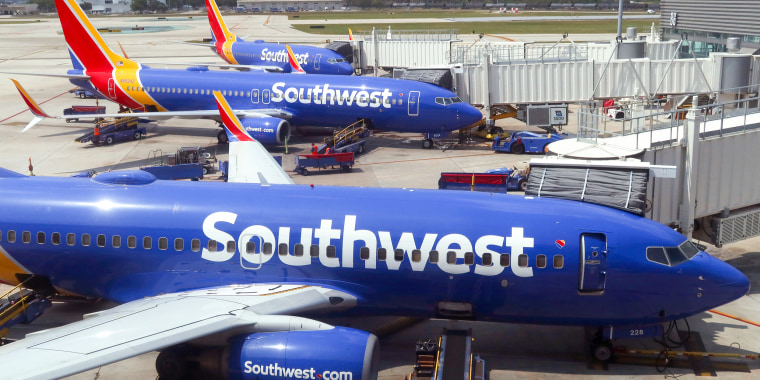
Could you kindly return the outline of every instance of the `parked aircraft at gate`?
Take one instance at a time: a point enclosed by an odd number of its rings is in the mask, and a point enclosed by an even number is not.
[[[232,33],[225,23],[221,14],[214,0],[206,0],[206,8],[212,35],[212,40],[210,44],[202,44],[192,43],[196,45],[210,47],[220,58],[233,65],[278,66],[285,72],[291,72],[291,67],[288,62],[288,53],[284,44],[272,43],[261,41],[248,42]],[[289,44],[302,68],[309,74],[351,75],[355,72],[351,64],[344,56],[330,49],[304,45],[297,45]]]
[[[76,85],[99,93],[111,100],[130,108],[151,110],[149,117],[155,118],[172,116],[220,119],[212,92],[219,91],[225,95],[235,113],[250,134],[264,144],[282,143],[286,140],[291,126],[311,126],[344,127],[364,118],[374,129],[435,134],[456,130],[472,125],[482,119],[481,112],[459,99],[454,93],[439,87],[421,82],[382,78],[327,75],[290,75],[261,72],[233,72],[211,71],[204,67],[194,67],[184,70],[151,68],[120,56],[110,50],[75,0],[56,0],[56,5],[74,66],[66,76]],[[43,113],[35,113],[37,120],[47,116]],[[104,115],[78,115],[78,117],[103,117]],[[227,136],[220,130],[220,140]]]
[[[283,175],[274,173],[269,185],[160,181],[142,171],[109,172],[88,179],[29,177],[0,168],[0,280],[14,285],[24,280],[36,290],[105,298],[124,304],[69,325],[41,332],[0,348],[0,365],[8,378],[57,378],[156,349],[165,349],[156,361],[160,375],[199,359],[203,371],[232,378],[280,379],[285,378],[374,379],[377,341],[373,335],[354,329],[331,326],[313,319],[291,316],[322,312],[333,315],[404,315],[420,317],[467,318],[486,321],[591,326],[637,337],[652,326],[687,317],[737,299],[748,292],[750,282],[741,272],[704,252],[670,228],[644,218],[602,206],[563,200],[468,192],[275,184]],[[221,94],[217,93],[218,108],[234,131],[231,144],[250,141]]]

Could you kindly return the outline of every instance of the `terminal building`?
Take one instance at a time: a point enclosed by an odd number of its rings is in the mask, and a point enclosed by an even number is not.
[[[321,10],[340,10],[343,6],[342,0],[322,0],[318,1],[296,0],[239,0],[237,3],[239,8],[243,7],[246,11],[263,12],[273,12]]]
[[[692,48],[695,55],[700,58],[708,56],[710,52],[727,52],[727,38],[736,37],[741,39],[742,52],[753,53],[760,48],[760,25],[757,21],[760,17],[760,8],[756,1],[725,1],[703,0],[661,0],[661,9],[660,25],[664,39],[678,40],[685,35],[688,40],[692,42]],[[681,52],[681,57],[692,57],[692,52],[685,46]]]

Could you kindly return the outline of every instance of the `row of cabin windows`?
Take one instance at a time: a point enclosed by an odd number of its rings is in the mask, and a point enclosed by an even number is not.
[[[219,242],[209,239],[207,247],[208,251],[213,252],[223,250],[229,253],[234,253],[237,249],[236,241],[227,241],[220,250]],[[262,245],[261,251],[257,252],[256,243],[249,241],[245,247],[245,254],[251,254],[262,253],[267,256],[273,254],[273,245],[267,242]],[[547,268],[547,256],[539,253],[536,257],[536,268]],[[377,248],[376,255],[378,261],[387,261],[389,256],[387,248]],[[511,263],[510,254],[499,254],[499,265],[503,267],[509,267]],[[555,254],[552,265],[556,269],[564,268],[564,256]],[[78,244],[76,234],[68,232],[65,236],[65,244],[71,246]],[[439,251],[433,250],[428,252],[428,261],[434,264],[441,260]],[[494,265],[492,253],[483,253],[482,258],[482,266],[488,266]],[[80,244],[86,247],[93,244],[91,234],[81,234],[80,239]],[[107,236],[99,233],[95,238],[95,245],[102,247],[107,246]],[[445,256],[447,264],[457,264],[457,253],[453,251],[448,251]],[[404,261],[405,249],[395,249],[392,253],[394,261]],[[464,256],[464,265],[475,265],[475,254],[467,251]],[[120,235],[112,235],[111,240],[111,247],[119,249],[122,245],[122,239]],[[293,255],[301,258],[304,254],[304,245],[299,243],[293,246]],[[422,262],[422,250],[414,249],[411,255],[411,262]],[[191,251],[196,252],[201,251],[201,240],[192,238],[190,246]],[[54,245],[62,244],[62,235],[55,231],[51,236],[50,243]],[[169,239],[161,236],[158,240],[158,248],[163,251],[168,249]],[[177,237],[174,241],[174,251],[184,251],[184,239]],[[518,258],[518,266],[527,268],[529,259],[527,254],[520,254]],[[133,249],[137,247],[138,240],[137,236],[128,236],[126,247]],[[309,257],[319,257],[319,245],[313,244],[309,246]],[[289,254],[288,244],[283,243],[278,245],[278,255],[285,256]],[[337,257],[337,248],[331,244],[326,250],[326,257],[331,258]],[[360,259],[369,261],[370,255],[370,249],[363,246],[360,250]],[[22,231],[21,236],[21,241],[26,244],[31,243],[31,231]],[[46,232],[37,232],[35,241],[39,244],[46,244]],[[142,237],[142,245],[143,249],[151,249],[153,238],[149,237]],[[17,240],[16,231],[10,229],[7,233],[7,241],[14,244]],[[0,231],[0,242],[3,235]]]
[[[170,88],[162,87],[146,87],[128,86],[127,89],[129,91],[148,92],[156,93],[187,94],[192,94],[211,95],[213,90],[205,89]],[[249,97],[251,96],[251,92],[221,90],[222,94],[225,96],[244,96]]]
[[[146,87],[128,86],[126,90],[130,91],[179,94],[211,95],[212,90],[206,89],[169,88],[161,87]],[[247,97],[251,97],[251,92],[222,90],[221,92],[224,96]],[[403,99],[391,99],[385,98],[385,105],[394,104],[403,105]],[[347,97],[340,97],[336,96],[334,101],[341,102],[346,102],[350,99]],[[311,96],[301,94],[299,97],[300,100],[311,100]],[[380,104],[380,98],[376,98],[370,102],[373,104]],[[326,98],[326,102],[332,102],[333,98],[329,93]],[[281,100],[281,97],[275,97],[276,100]],[[258,97],[258,94],[254,94],[254,97]]]

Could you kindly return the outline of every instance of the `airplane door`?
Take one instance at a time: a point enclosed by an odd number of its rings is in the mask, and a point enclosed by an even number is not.
[[[260,91],[257,89],[253,89],[251,93],[251,99],[252,103],[257,104],[260,102]]]
[[[321,54],[317,54],[314,60],[314,64],[315,70],[320,70],[320,66]]]
[[[579,291],[584,292],[599,292],[605,289],[606,276],[607,248],[606,236],[603,234],[593,233],[581,234],[580,269]]]
[[[268,104],[270,103],[270,99],[271,91],[268,89],[264,89],[266,90],[263,90],[261,95],[262,103],[264,104]]]
[[[420,92],[418,91],[411,91],[409,92],[408,101],[408,115],[411,116],[418,116],[419,114],[419,102]]]
[[[241,241],[245,241],[247,243],[239,247],[240,255],[240,264],[244,269],[253,270],[257,270],[261,268],[263,264],[271,258],[272,254],[272,250],[271,243],[266,243],[262,237],[254,234],[250,235],[251,234],[241,237]]]
[[[115,99],[116,97],[115,87],[115,83],[113,78],[109,78],[108,83],[108,94],[110,98]]]

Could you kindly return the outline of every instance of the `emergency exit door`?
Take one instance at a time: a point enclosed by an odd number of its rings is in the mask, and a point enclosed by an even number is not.
[[[582,292],[602,292],[605,288],[607,265],[607,243],[605,234],[591,233],[581,235],[580,268],[579,290]]]
[[[408,116],[419,116],[419,103],[420,91],[410,91],[409,94],[407,104],[408,102]]]

